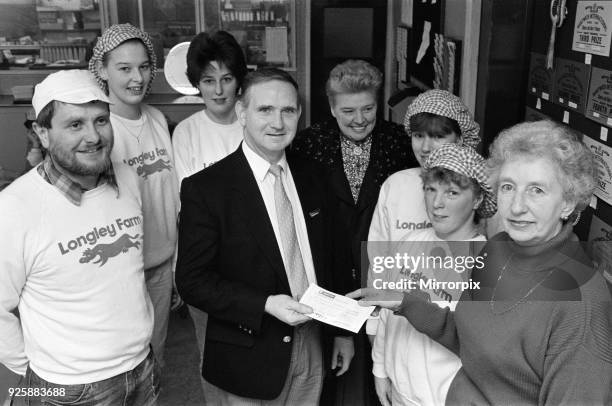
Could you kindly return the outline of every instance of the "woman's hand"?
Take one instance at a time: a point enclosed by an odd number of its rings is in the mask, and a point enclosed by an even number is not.
[[[398,310],[403,300],[403,292],[398,290],[369,288],[362,288],[349,293],[346,296],[353,299],[358,300],[360,305],[365,306],[379,306],[394,311]]]
[[[354,347],[354,342],[352,337],[343,337],[339,336],[334,338],[334,342],[331,366],[331,370],[339,368],[335,376],[339,376],[343,374],[347,371],[349,367],[355,352]]]
[[[374,380],[376,393],[382,406],[391,406],[392,402],[391,382],[389,378],[381,378],[374,375]]]

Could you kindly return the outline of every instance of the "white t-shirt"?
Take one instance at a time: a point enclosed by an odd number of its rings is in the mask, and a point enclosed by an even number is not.
[[[179,193],[171,142],[165,118],[160,111],[150,106],[142,105],[142,114],[139,120],[129,120],[112,113],[111,118],[115,139],[111,157],[117,178],[133,177],[139,186],[143,206],[144,222],[144,253],[145,269],[149,269],[162,263],[171,258],[176,248],[177,234],[177,223],[179,203]]]
[[[398,403],[406,405],[444,405],[450,385],[461,365],[460,359],[453,353],[414,328],[406,318],[394,314],[386,309],[382,309],[372,350],[373,366],[373,374],[378,377],[391,379],[393,387],[393,397]],[[436,236],[432,227],[412,233],[396,246],[394,252],[407,253],[417,257],[424,253],[423,258],[437,256],[444,258],[464,256],[477,256],[473,246],[466,241],[465,244],[453,242],[452,252],[447,243]],[[436,267],[420,266],[413,270],[413,280],[456,281],[468,280],[469,270],[464,269],[462,273],[453,270],[463,268],[441,269]],[[430,296],[432,301],[442,307],[448,307],[453,310],[461,294],[461,289],[444,288],[424,289]],[[487,241],[483,235],[479,235],[468,241]],[[405,272],[391,277],[397,280],[407,277]]]
[[[172,141],[176,166],[176,172],[180,183],[184,178],[192,175],[220,160],[236,150],[243,138],[243,128],[237,120],[233,123],[228,125],[216,123],[210,119],[204,109],[186,118],[177,125],[174,131]]]
[[[44,379],[58,384],[83,384],[102,380],[133,369],[146,357],[152,332],[153,310],[145,284],[142,247],[143,225],[142,211],[137,195],[121,185],[119,193],[107,183],[83,193],[80,206],[73,205],[56,187],[46,182],[34,168],[0,193],[0,282],[0,362],[18,374],[25,374],[28,363],[33,371]],[[20,318],[11,313],[18,306]]]

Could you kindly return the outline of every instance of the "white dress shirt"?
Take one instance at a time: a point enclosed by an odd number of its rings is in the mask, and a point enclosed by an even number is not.
[[[283,246],[283,242],[280,237],[280,233],[274,196],[274,188],[275,176],[269,172],[271,164],[252,150],[244,141],[242,147],[243,152],[255,177],[266,207],[279,247],[283,262],[286,263]],[[288,197],[291,202],[297,238],[309,284],[316,283],[316,278],[312,256],[303,211],[285,154],[283,154],[282,158],[277,164],[283,168],[282,172]]]

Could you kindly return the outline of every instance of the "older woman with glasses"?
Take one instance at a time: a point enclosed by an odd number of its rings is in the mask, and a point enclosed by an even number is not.
[[[549,121],[520,124],[503,131],[493,144],[488,164],[497,193],[498,212],[505,231],[492,238],[480,254],[484,259],[484,268],[473,272],[470,278],[480,286],[464,292],[454,312],[438,308],[421,300],[417,294],[369,290],[352,292],[350,297],[363,297],[366,303],[374,303],[394,310],[408,319],[415,328],[459,355],[463,366],[452,382],[448,393],[447,404],[512,404],[531,405],[546,404],[597,405],[610,404],[612,399],[612,302],[604,277],[595,270],[572,229],[581,211],[587,206],[594,188],[594,166],[590,151],[569,128]]]

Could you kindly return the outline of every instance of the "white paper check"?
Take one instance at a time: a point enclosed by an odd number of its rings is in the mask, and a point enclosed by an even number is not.
[[[376,306],[360,306],[357,301],[336,293],[332,292],[320,287],[315,284],[311,284],[300,300],[300,303],[310,306],[314,312],[308,316],[319,321],[357,333]]]

